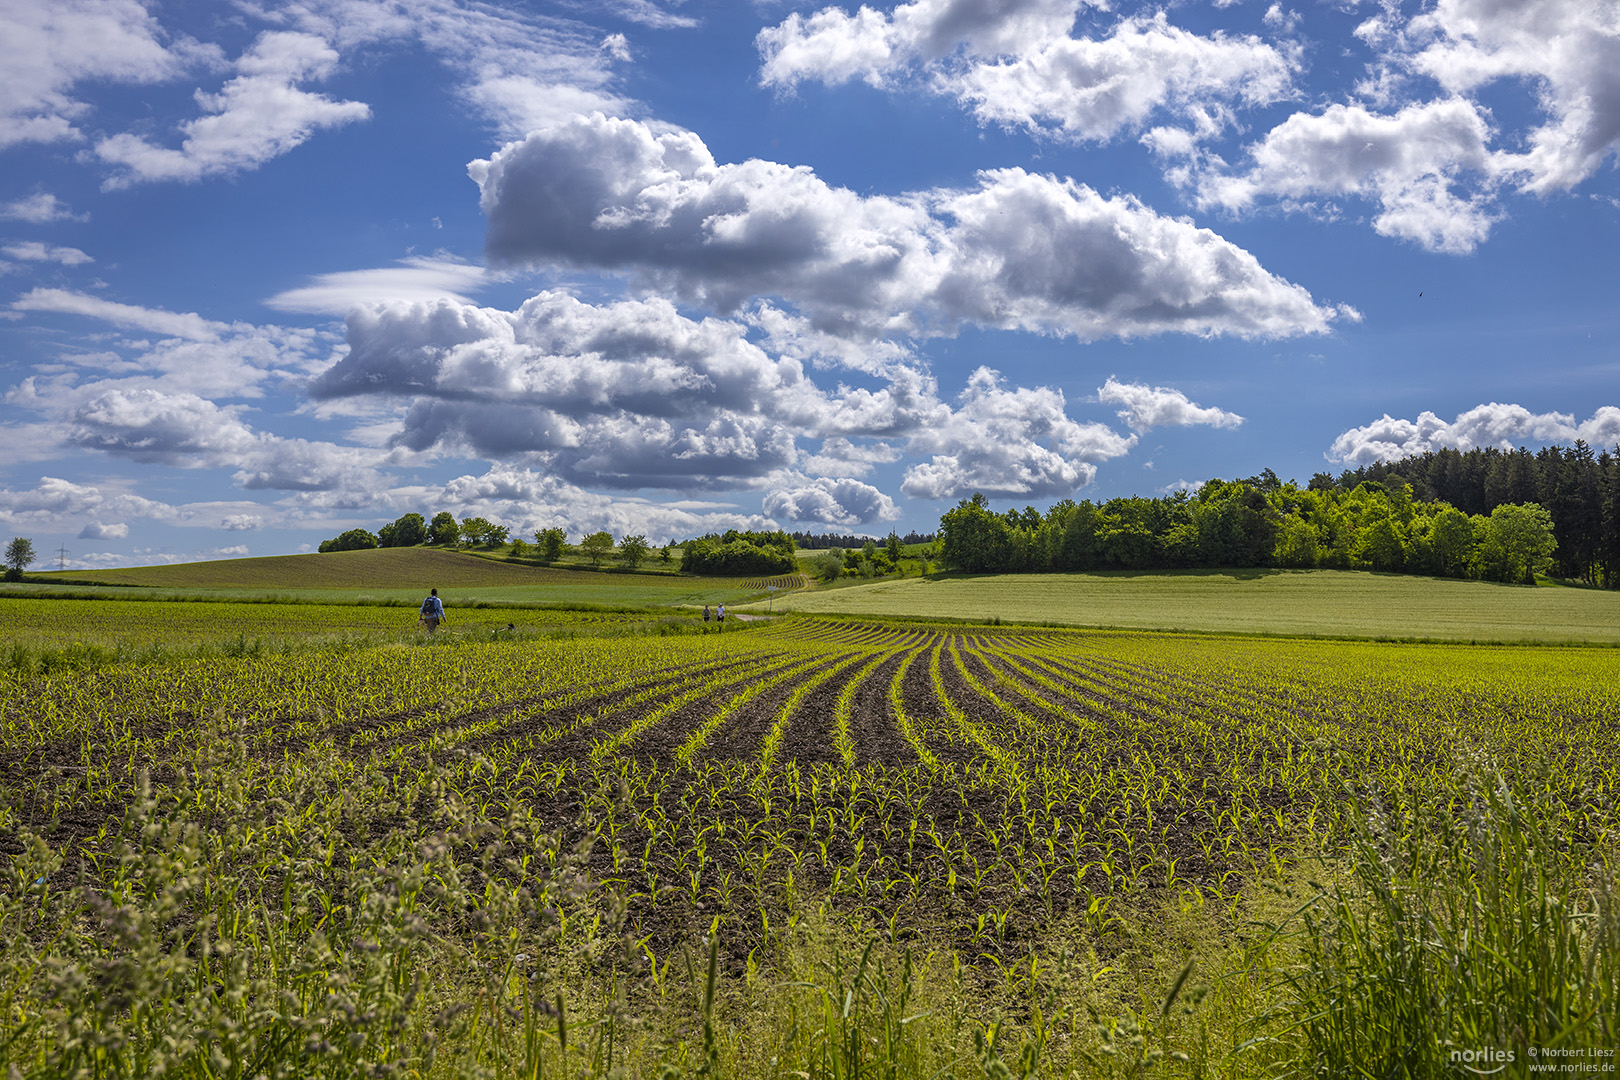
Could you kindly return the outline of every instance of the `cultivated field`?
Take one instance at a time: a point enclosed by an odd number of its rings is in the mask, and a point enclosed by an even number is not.
[[[23,596],[0,600],[8,626],[0,662],[8,660],[13,668],[102,666],[112,661],[157,662],[188,656],[279,652],[316,649],[352,649],[389,643],[425,641],[416,606],[211,601],[207,600],[169,602],[123,599],[51,599]],[[701,622],[693,616],[653,611],[576,611],[526,607],[492,607],[450,608],[434,643],[453,644],[466,640],[525,640],[537,636],[688,626]]]
[[[390,1074],[843,1076],[1225,1075],[1319,1074],[1408,1054],[1428,1076],[1456,1044],[1611,1047],[1620,1036],[1620,918],[1609,889],[1620,743],[1620,651],[1315,642],[795,618],[714,632],[597,626],[584,636],[308,649],[8,674],[0,687],[0,843],[9,861],[0,914],[11,948],[0,964],[0,1045],[27,1075],[344,1076]],[[1401,950],[1409,919],[1424,927],[1424,951]],[[1438,979],[1432,1000],[1402,987]]]
[[[779,610],[895,617],[928,617],[1025,622],[1089,627],[1411,640],[1620,643],[1620,592],[1555,586],[1532,587],[1354,571],[1229,570],[998,575],[902,579],[802,593],[776,601]]]
[[[659,571],[638,572],[541,567],[462,552],[416,547],[228,560],[114,570],[29,574],[29,584],[0,586],[0,596],[71,592],[101,596],[128,595],[135,588],[154,599],[291,600],[329,603],[360,602],[408,604],[418,603],[429,587],[439,587],[449,604],[596,605],[615,607],[672,607],[735,602],[764,596],[764,582],[739,578],[700,578]]]

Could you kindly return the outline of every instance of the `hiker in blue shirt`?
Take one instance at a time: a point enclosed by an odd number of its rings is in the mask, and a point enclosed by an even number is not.
[[[430,591],[430,596],[423,601],[420,611],[420,622],[425,625],[430,634],[435,632],[437,627],[445,618],[443,606],[438,596],[437,589],[433,587]]]

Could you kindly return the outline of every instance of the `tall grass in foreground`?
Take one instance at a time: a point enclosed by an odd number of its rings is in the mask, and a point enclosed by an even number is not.
[[[1372,798],[1355,820],[1349,881],[1324,895],[1325,907],[1305,912],[1297,962],[1285,973],[1300,1056],[1292,1070],[1295,1075],[1421,1077],[1506,1070],[1520,1076],[1549,1051],[1598,1049],[1620,1054],[1620,903],[1612,864],[1604,855],[1613,837],[1606,807],[1560,836],[1552,826],[1560,817],[1548,776],[1512,785],[1480,762],[1465,763],[1456,789],[1419,798],[1397,815]],[[1615,1057],[1555,1056],[1551,1059],[1615,1065]]]
[[[919,937],[904,943],[808,900],[791,901],[754,951],[722,963],[720,919],[681,948],[655,956],[625,923],[623,902],[586,876],[594,804],[569,829],[546,829],[523,806],[481,803],[458,790],[480,762],[384,774],[330,755],[299,763],[256,760],[224,729],[191,762],[138,778],[104,831],[60,847],[5,820],[12,851],[0,881],[0,1071],[25,1078],[527,1077],[702,1077],[912,1080],[1107,1077],[1458,1076],[1453,1051],[1511,1051],[1521,1073],[1531,1048],[1620,1047],[1620,916],[1614,901],[1607,817],[1569,827],[1545,780],[1508,784],[1476,765],[1448,789],[1408,799],[1371,799],[1353,821],[1348,861],[1328,864],[1340,880],[1257,945],[1226,945],[1234,926],[1219,905],[1183,907],[1178,920],[1158,918],[1147,895],[1111,929],[1055,924],[1037,934],[1022,960],[987,962]]]

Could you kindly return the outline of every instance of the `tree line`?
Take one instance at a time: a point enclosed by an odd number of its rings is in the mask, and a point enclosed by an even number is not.
[[[1490,515],[1500,505],[1536,503],[1550,513],[1557,545],[1552,557],[1555,575],[1620,589],[1620,447],[1596,453],[1582,440],[1569,448],[1550,446],[1533,453],[1522,447],[1512,452],[1487,447],[1463,452],[1445,449],[1345,471],[1337,478],[1318,473],[1309,486],[1317,490],[1349,490],[1366,481],[1410,484],[1419,500],[1444,502],[1469,515]]]
[[[1562,548],[1571,530],[1561,528],[1554,514],[1536,501],[1498,502],[1486,512],[1469,513],[1443,500],[1422,498],[1403,475],[1387,469],[1381,478],[1318,476],[1309,487],[1281,482],[1271,470],[1245,480],[1212,480],[1193,493],[1183,491],[1157,498],[1127,497],[1100,502],[1063,500],[1043,513],[1032,507],[998,513],[978,494],[941,516],[939,551],[945,565],[968,572],[1013,572],[1126,569],[1287,567],[1365,569],[1531,584],[1535,574],[1574,568],[1593,575],[1585,579],[1614,587],[1620,562],[1573,557]]]
[[[450,512],[440,512],[430,522],[419,513],[408,513],[374,533],[357,527],[319,544],[319,553],[379,548],[419,546],[505,548],[511,556],[550,563],[561,560],[565,555],[576,552],[599,568],[611,557],[633,569],[651,557],[654,548],[643,535],[628,535],[618,541],[606,530],[584,536],[576,547],[568,545],[565,531],[560,526],[536,530],[532,543],[521,537],[512,537],[510,528],[477,516],[457,520]],[[668,547],[662,551],[663,562],[671,561]]]
[[[405,547],[425,545],[450,546],[485,544],[492,546],[506,542],[510,532],[506,527],[495,525],[480,517],[464,519],[461,523],[449,512],[439,512],[430,522],[420,513],[408,513],[388,524],[382,525],[376,534],[362,528],[350,529],[334,538],[321,542],[318,548],[320,553],[390,547]]]
[[[861,534],[812,533],[796,531],[790,534],[797,548],[806,550],[863,549],[867,543],[887,543],[882,539]],[[934,533],[921,534],[913,531],[898,539],[899,544],[910,545],[932,543],[936,538]]]

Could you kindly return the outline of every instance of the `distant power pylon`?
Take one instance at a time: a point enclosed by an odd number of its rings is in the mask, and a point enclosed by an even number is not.
[[[57,553],[59,557],[59,570],[66,570],[66,560],[70,552],[63,546],[58,549]]]

